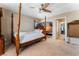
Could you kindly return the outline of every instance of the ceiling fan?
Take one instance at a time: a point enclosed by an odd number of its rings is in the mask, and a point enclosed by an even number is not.
[[[51,13],[51,10],[48,10],[47,8],[49,5],[49,3],[43,3],[45,4],[41,4],[39,10],[40,13],[42,11],[46,12]],[[29,7],[32,8],[37,8],[35,7]]]

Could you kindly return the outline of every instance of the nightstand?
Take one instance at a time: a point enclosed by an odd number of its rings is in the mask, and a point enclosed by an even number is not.
[[[0,38],[0,55],[4,54],[5,49],[5,45],[4,36],[1,35]]]

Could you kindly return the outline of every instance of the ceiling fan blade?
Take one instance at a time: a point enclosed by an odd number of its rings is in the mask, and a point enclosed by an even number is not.
[[[36,7],[29,7],[33,9]]]
[[[47,8],[49,4],[50,3],[45,3],[45,8]]]
[[[41,8],[47,8],[49,4],[50,3],[44,3],[46,4],[41,4]]]
[[[41,9],[46,12],[50,12],[51,14],[51,11],[46,9]]]

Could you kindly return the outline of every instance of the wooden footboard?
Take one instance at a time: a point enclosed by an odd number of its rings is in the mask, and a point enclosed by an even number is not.
[[[46,38],[44,37],[40,37],[42,38],[35,39],[31,41],[23,43],[24,44],[20,44],[21,46],[20,47],[28,46],[36,43],[41,41],[42,40]],[[13,43],[15,46],[15,38],[13,38]]]
[[[46,37],[40,37],[42,38],[35,39],[31,41],[23,43],[24,44],[20,44],[22,48],[23,47],[25,46],[25,47],[36,43],[39,42],[45,38]]]
[[[20,47],[18,51],[15,51],[19,53],[20,49],[20,48],[29,46],[38,42],[43,41],[41,40],[45,39],[45,35],[44,37],[38,38],[31,41],[30,41],[20,44]],[[13,38],[13,44],[16,45],[16,40],[17,39]],[[17,55],[19,55],[18,53]]]

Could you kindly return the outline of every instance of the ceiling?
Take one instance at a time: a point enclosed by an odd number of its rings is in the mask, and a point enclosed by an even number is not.
[[[69,3],[50,3],[50,6],[49,4],[48,9],[52,11],[52,13],[41,12],[41,14],[38,9],[40,8],[41,3],[23,3],[22,6],[22,14],[28,16],[30,16],[36,18],[44,18],[45,16],[49,17],[57,15],[71,11],[78,10],[79,10],[79,4]],[[17,3],[0,3],[0,7],[1,7],[12,10],[14,12],[18,13],[18,8],[19,4]],[[33,8],[33,9],[29,7],[35,7],[37,8]]]

